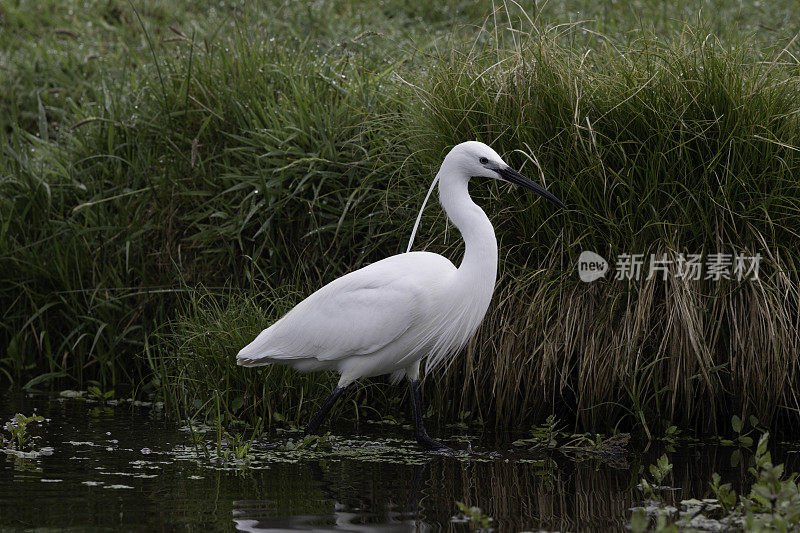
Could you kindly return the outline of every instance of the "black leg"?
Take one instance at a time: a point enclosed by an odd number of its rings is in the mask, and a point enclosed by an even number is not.
[[[415,423],[415,435],[417,442],[427,450],[445,450],[450,448],[429,437],[424,427],[423,420],[421,402],[421,395],[419,389],[419,380],[409,379],[412,397],[413,410]]]
[[[337,386],[325,403],[320,409],[312,418],[305,429],[305,435],[313,435],[317,434],[320,425],[338,398],[346,388]]]
[[[419,518],[421,519],[419,507],[420,494],[420,490],[423,484],[423,475],[427,464],[414,465],[414,473],[408,498],[406,508],[406,513],[415,519]]]

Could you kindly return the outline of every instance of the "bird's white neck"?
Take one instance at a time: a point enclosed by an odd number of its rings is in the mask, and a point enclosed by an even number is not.
[[[441,168],[438,175],[440,202],[449,218],[458,229],[465,243],[465,255],[458,269],[458,281],[466,284],[481,293],[487,291],[490,299],[496,281],[498,250],[494,229],[484,211],[471,200],[468,188],[469,178],[446,163]]]

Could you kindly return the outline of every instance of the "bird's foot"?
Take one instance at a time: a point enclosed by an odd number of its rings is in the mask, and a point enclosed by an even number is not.
[[[431,451],[448,451],[452,449],[449,447],[435,440],[430,437],[425,433],[416,435],[416,439],[419,444],[426,450]]]

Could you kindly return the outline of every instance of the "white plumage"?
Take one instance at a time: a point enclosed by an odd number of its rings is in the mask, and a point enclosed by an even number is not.
[[[423,252],[413,252],[387,258],[337,279],[312,294],[260,335],[238,354],[238,363],[245,366],[252,366],[273,362],[288,364],[300,370],[338,370],[342,375],[341,387],[355,379],[393,372],[415,361],[416,347],[447,294],[449,285],[456,269],[448,260],[439,255]]]
[[[461,233],[465,243],[465,255],[458,269],[443,256],[426,252],[410,252],[389,257],[332,281],[301,302],[239,352],[236,363],[245,366],[287,364],[301,371],[335,370],[341,374],[337,392],[359,378],[391,373],[394,382],[407,375],[415,383],[419,376],[420,359],[428,357],[426,370],[448,364],[475,333],[488,308],[495,285],[497,268],[497,245],[493,227],[484,212],[469,197],[468,184],[471,177],[497,178],[522,185],[563,206],[555,197],[509,168],[495,151],[483,143],[465,142],[454,147],[446,157],[437,176],[440,200],[448,216]],[[418,437],[426,445],[437,444],[425,435],[418,415]],[[316,430],[313,420],[309,430]]]

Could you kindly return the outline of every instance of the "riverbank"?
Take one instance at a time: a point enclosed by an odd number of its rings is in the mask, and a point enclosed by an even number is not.
[[[443,423],[479,420],[488,425],[533,425],[554,412],[578,430],[634,429],[658,437],[671,426],[703,432],[727,432],[731,415],[754,416],[773,429],[795,431],[798,411],[798,224],[800,217],[797,45],[779,2],[767,15],[753,3],[698,16],[687,5],[645,6],[647,24],[625,9],[554,4],[539,12],[473,7],[337,2],[300,9],[198,5],[178,9],[165,2],[97,3],[91,15],[83,5],[52,3],[35,19],[24,1],[3,8],[3,82],[12,88],[1,97],[0,298],[4,312],[0,336],[2,377],[19,388],[130,388],[135,394],[157,393],[177,415],[284,424],[304,421],[334,384],[331,375],[304,376],[281,369],[253,371],[235,367],[232,357],[249,339],[313,289],[347,271],[402,250],[429,182],[448,146],[470,137],[485,141],[532,178],[543,182],[571,207],[569,214],[555,214],[525,194],[477,186],[473,192],[496,226],[501,253],[500,279],[493,306],[477,337],[447,374],[426,380],[426,399]],[[579,281],[574,265],[586,249],[610,260],[624,254],[742,254],[762,257],[758,280],[659,279]],[[359,420],[406,416],[394,393],[378,381],[361,384],[338,408],[338,416]],[[427,209],[417,246],[459,259],[460,246],[437,206]]]

